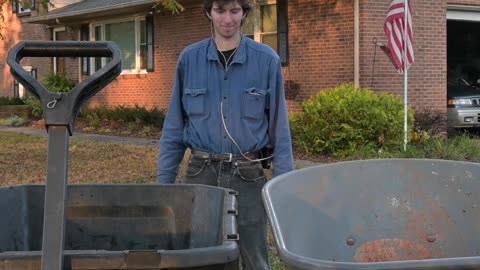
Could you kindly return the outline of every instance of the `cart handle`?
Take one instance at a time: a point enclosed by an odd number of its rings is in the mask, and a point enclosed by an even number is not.
[[[7,62],[11,69],[11,74],[33,95],[39,99],[44,111],[44,118],[47,131],[49,126],[67,126],[70,136],[72,135],[77,114],[81,106],[89,99],[101,90],[116,78],[121,72],[121,52],[117,45],[111,41],[21,41],[9,51]],[[50,92],[19,65],[20,60],[25,57],[111,57],[111,61],[99,70],[76,86],[69,93],[54,93]]]

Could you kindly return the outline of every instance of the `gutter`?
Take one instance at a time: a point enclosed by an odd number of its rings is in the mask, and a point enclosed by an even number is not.
[[[28,23],[32,23],[40,21],[50,20],[83,15],[88,14],[101,12],[106,11],[110,11],[114,9],[122,9],[141,5],[148,4],[154,4],[158,1],[154,0],[132,0],[131,2],[125,3],[108,6],[104,7],[87,9],[56,14],[47,15],[49,14],[41,15],[34,17],[28,18],[21,21]]]
[[[355,89],[360,87],[360,81],[359,83],[360,75],[360,20],[359,1],[361,0],[354,0],[354,85]]]

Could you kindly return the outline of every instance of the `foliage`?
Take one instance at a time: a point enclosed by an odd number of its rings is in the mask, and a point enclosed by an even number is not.
[[[42,83],[46,89],[50,92],[55,93],[64,93],[68,92],[75,86],[75,82],[69,79],[64,73],[60,73],[56,74],[52,72],[48,74],[43,78]],[[43,109],[42,105],[38,99],[34,96],[30,96],[25,100],[25,104],[29,105],[31,115],[36,118],[43,118]]]
[[[25,105],[25,103],[23,99],[14,97],[0,97],[0,105]]]
[[[404,132],[403,133],[404,119],[403,103],[400,98],[386,93],[376,94],[369,90],[363,89],[355,89],[351,84],[345,84],[333,89],[320,91],[318,95],[301,104],[302,113],[294,115],[291,120],[292,136],[297,147],[302,149],[308,154],[331,154],[337,157],[348,157],[361,150],[369,149],[374,152],[379,148],[385,150],[400,148],[403,144]],[[408,124],[411,133],[414,116],[413,110],[409,109]]]
[[[378,156],[381,158],[423,158],[438,159],[455,160],[475,162],[480,162],[480,145],[477,138],[471,138],[464,134],[462,135],[456,136],[446,139],[438,138],[434,138],[425,142],[424,144],[412,144],[407,146],[407,151],[386,152]]]
[[[415,131],[425,131],[435,137],[442,136],[446,128],[447,117],[445,112],[433,111],[429,108],[420,109],[416,110],[415,115]]]
[[[7,5],[8,8],[6,10],[10,11],[13,4],[16,3],[20,3],[23,7],[27,8],[32,5],[31,4],[33,0],[0,0],[0,40],[5,40],[4,31],[7,27],[5,19],[6,19],[4,12],[4,6]],[[51,2],[50,0],[34,0],[38,2],[45,10],[49,7],[53,7],[54,6]]]
[[[176,0],[162,0],[160,3],[160,1],[156,3],[154,7],[157,8],[159,8],[160,4],[167,10],[171,11],[173,13],[171,14],[183,12],[185,10],[183,6]]]
[[[34,117],[35,118],[39,119],[43,117],[43,110],[42,106],[40,102],[37,98],[33,96],[29,96],[29,97],[25,99],[25,104],[28,105],[28,106],[30,110],[30,115]]]
[[[102,121],[112,121],[124,124],[134,123],[159,128],[163,127],[163,123],[165,118],[165,113],[157,108],[149,109],[135,105],[134,107],[122,106],[118,106],[113,108],[104,106],[93,108],[83,108],[79,114],[79,118],[85,120],[88,124],[98,128],[101,124]]]
[[[6,126],[15,127],[25,126],[27,122],[26,120],[21,117],[15,115],[5,120],[5,122],[4,122]]]
[[[42,82],[44,86],[49,92],[56,93],[66,93],[70,91],[71,89],[75,87],[76,83],[70,79],[69,79],[65,73],[54,73],[52,72],[48,74],[43,78]]]

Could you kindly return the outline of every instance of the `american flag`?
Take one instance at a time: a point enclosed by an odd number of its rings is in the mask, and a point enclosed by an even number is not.
[[[384,30],[388,40],[388,46],[395,66],[401,75],[405,69],[403,56],[405,52],[404,46],[405,12],[405,0],[393,0],[390,5],[384,26]],[[407,33],[407,63],[406,68],[407,70],[414,61],[413,40],[412,20],[411,11],[411,1],[408,0]]]

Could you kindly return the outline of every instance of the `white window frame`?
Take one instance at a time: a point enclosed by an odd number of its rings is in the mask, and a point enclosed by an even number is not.
[[[32,9],[30,8],[23,8],[20,2],[15,2],[14,5],[16,5],[15,9],[17,14],[22,15],[27,15],[31,13]],[[34,7],[35,9],[35,0],[32,0],[32,4]]]
[[[137,74],[147,74],[147,68],[142,69],[140,68],[141,64],[140,39],[141,39],[140,24],[143,20],[145,22],[146,18],[143,16],[138,16],[136,17],[132,17],[123,19],[111,20],[96,22],[90,24],[90,40],[95,40],[95,27],[101,26],[101,40],[105,40],[105,25],[114,23],[129,22],[134,21],[135,25],[135,58],[136,56],[135,65],[136,69],[123,69],[120,75]],[[93,57],[90,61],[90,74],[95,73],[95,60]],[[102,66],[106,65],[106,58],[102,58]]]
[[[57,41],[56,35],[60,32],[66,31],[66,27],[55,27],[57,28],[53,28],[53,41]],[[57,68],[57,63],[56,58],[58,57],[53,57],[53,70],[54,74],[57,74],[58,66]]]
[[[21,83],[17,82],[18,84],[18,97],[21,98],[25,98],[27,93],[27,91]],[[33,67],[31,66],[22,66],[23,69],[30,74],[32,71]]]
[[[278,34],[278,29],[277,32],[262,32],[262,20],[261,7],[265,5],[268,5],[277,4],[277,0],[257,0],[255,1],[254,2],[252,11],[254,26],[254,40],[258,42],[262,42],[262,36],[266,34]]]

